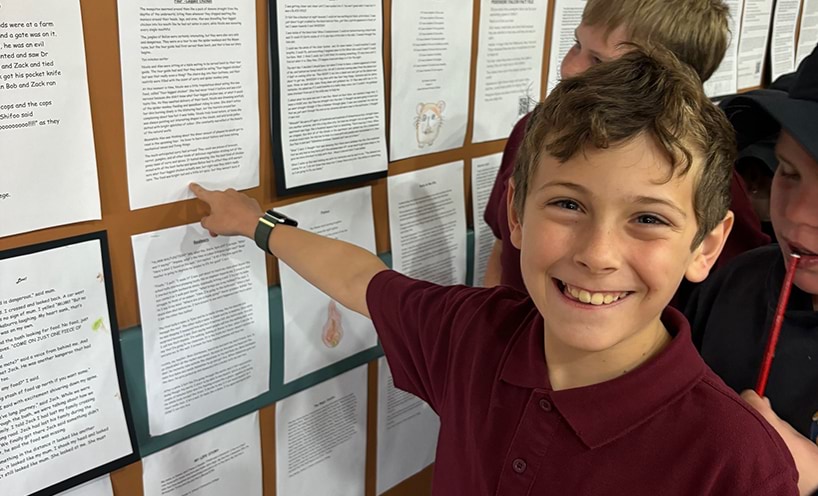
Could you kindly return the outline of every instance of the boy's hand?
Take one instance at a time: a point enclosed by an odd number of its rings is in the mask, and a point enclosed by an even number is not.
[[[786,422],[779,418],[772,408],[769,399],[760,397],[752,390],[746,390],[741,393],[741,397],[764,417],[782,438],[788,447],[795,461],[799,474],[799,489],[802,496],[809,496],[818,490],[818,446],[802,435]]]
[[[252,239],[259,219],[263,213],[257,201],[250,197],[231,188],[224,191],[212,191],[204,188],[195,183],[191,183],[189,187],[196,197],[206,203],[210,209],[210,214],[202,218],[201,223],[202,227],[208,230],[211,235],[242,235]]]

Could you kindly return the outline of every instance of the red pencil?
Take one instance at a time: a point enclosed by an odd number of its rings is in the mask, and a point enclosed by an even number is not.
[[[763,397],[766,387],[771,365],[780,333],[797,265],[800,260],[800,255],[791,253],[785,278],[780,293],[773,322],[766,346],[761,367],[756,384],[755,391],[759,396]]]

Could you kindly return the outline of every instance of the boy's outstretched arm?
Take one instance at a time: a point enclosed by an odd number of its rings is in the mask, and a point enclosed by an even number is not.
[[[366,299],[367,286],[374,275],[387,268],[377,256],[353,244],[320,236],[301,229],[278,224],[269,235],[268,242],[270,251],[310,283],[346,307],[363,315],[369,317]],[[253,239],[258,219],[263,213],[258,203],[253,199],[232,189],[224,191],[212,191],[191,183],[190,190],[210,207],[210,213],[202,218],[201,225],[213,235],[242,235]]]
[[[788,447],[795,461],[799,474],[798,486],[801,496],[811,496],[818,493],[818,446],[802,435],[789,424],[778,417],[772,408],[769,399],[759,397],[752,389],[741,392],[741,397],[764,417],[782,438]]]

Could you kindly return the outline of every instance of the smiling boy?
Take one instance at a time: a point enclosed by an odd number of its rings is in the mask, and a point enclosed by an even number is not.
[[[397,386],[425,399],[441,418],[432,494],[451,496],[554,494],[559,495],[796,495],[796,474],[786,447],[773,429],[708,369],[692,345],[686,321],[676,310],[664,309],[683,276],[698,281],[706,276],[730,231],[729,181],[734,151],[733,132],[723,115],[703,95],[697,76],[664,51],[650,56],[639,49],[563,83],[532,114],[509,196],[512,239],[521,250],[523,275],[530,297],[508,288],[443,287],[388,271],[379,258],[357,247],[280,224],[256,241],[341,304],[373,319]],[[192,191],[211,208],[201,225],[215,234],[254,236],[268,231],[258,222],[261,211],[255,201],[234,191],[212,192],[192,184]]]

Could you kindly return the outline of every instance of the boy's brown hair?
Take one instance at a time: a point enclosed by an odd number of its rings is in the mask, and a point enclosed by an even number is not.
[[[728,6],[721,0],[675,0],[671,2],[664,0],[588,0],[583,13],[582,22],[590,26],[604,26],[606,38],[618,27],[624,26],[629,40],[644,46],[660,45],[670,50],[682,61],[690,65],[698,74],[702,81],[708,80],[721,63],[729,43]]]
[[[535,108],[528,122],[513,174],[514,189],[513,206],[519,216],[523,219],[523,206],[535,172],[545,153],[564,163],[587,146],[603,149],[623,143],[643,134],[652,137],[665,152],[671,166],[667,180],[688,174],[695,160],[700,163],[696,180],[693,200],[698,230],[691,247],[695,248],[724,218],[729,208],[732,169],[736,151],[734,131],[726,117],[705,95],[698,77],[669,51],[656,46],[648,52],[634,44],[635,49],[616,60],[597,65],[577,76],[563,80],[546,99]]]

